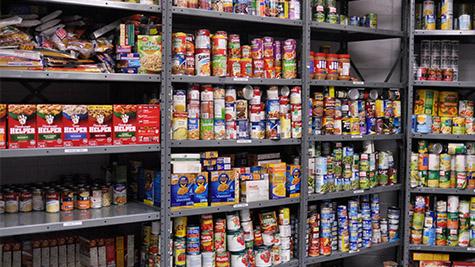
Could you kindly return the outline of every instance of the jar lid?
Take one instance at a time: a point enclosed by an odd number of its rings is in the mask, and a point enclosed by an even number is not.
[[[339,54],[338,57],[341,58],[350,58],[350,55],[348,54]]]

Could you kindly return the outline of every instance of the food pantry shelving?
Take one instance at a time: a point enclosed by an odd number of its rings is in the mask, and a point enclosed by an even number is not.
[[[403,90],[406,86],[404,69],[398,82],[388,82],[393,71],[389,74],[387,79],[381,82],[365,81],[341,81],[313,80],[309,78],[309,60],[312,40],[318,40],[339,42],[344,49],[350,42],[400,38],[402,55],[406,52],[405,40],[407,5],[402,1],[402,23],[401,30],[386,30],[312,22],[310,1],[302,1],[302,20],[288,20],[174,7],[171,1],[162,1],[161,5],[146,5],[107,1],[49,0],[31,0],[27,2],[46,4],[50,6],[64,5],[149,13],[162,15],[163,35],[163,74],[155,75],[106,73],[96,74],[38,71],[0,71],[0,78],[10,81],[43,81],[52,83],[66,80],[82,82],[109,82],[113,85],[121,82],[150,83],[160,88],[160,98],[162,119],[161,128],[162,137],[160,146],[150,145],[141,145],[101,147],[87,147],[75,149],[60,148],[48,149],[5,150],[0,152],[0,158],[55,156],[63,156],[68,157],[78,155],[117,154],[147,152],[161,156],[161,173],[164,178],[161,190],[162,196],[161,211],[133,202],[124,210],[119,207],[112,207],[110,212],[103,210],[86,218],[76,216],[60,219],[39,217],[23,220],[22,215],[1,215],[7,224],[0,232],[0,236],[37,233],[82,228],[157,220],[161,220],[162,266],[169,266],[167,254],[170,233],[172,228],[171,219],[175,217],[273,207],[288,205],[298,206],[300,222],[306,221],[309,202],[351,197],[376,193],[399,192],[404,188],[403,184],[379,187],[371,189],[308,195],[307,172],[302,172],[301,197],[252,203],[242,203],[232,206],[208,207],[175,211],[170,209],[170,180],[171,168],[170,163],[172,150],[186,148],[205,148],[294,146],[302,152],[300,159],[302,170],[307,170],[309,143],[314,142],[333,142],[396,141],[403,144],[404,134],[378,135],[327,135],[317,136],[308,134],[308,116],[303,116],[303,139],[262,140],[224,141],[188,140],[170,140],[172,98],[174,86],[187,83],[234,85],[273,85],[302,86],[302,100],[308,99],[310,95],[310,88],[331,86],[346,88],[399,88]],[[273,30],[277,32],[290,33],[300,41],[300,76],[296,79],[223,78],[217,77],[203,77],[172,75],[172,32],[175,26],[191,21],[195,27],[211,27],[217,21],[222,22],[217,28],[247,32],[236,27],[241,24],[256,27],[247,29],[254,32]],[[301,222],[298,231],[299,241],[297,258],[278,266],[303,266],[360,255],[385,249],[399,247],[404,242],[395,242],[378,245],[353,253],[334,252],[331,256],[309,258],[305,257],[306,246],[305,241],[306,225]],[[399,164],[399,182],[404,180],[403,172],[404,164]],[[348,11],[348,1],[341,1],[342,9]],[[303,104],[302,113],[308,115],[308,106]],[[28,223],[14,227],[19,221]],[[407,97],[403,91],[402,100]],[[401,150],[399,156],[404,156]],[[406,61],[403,55],[402,62]]]

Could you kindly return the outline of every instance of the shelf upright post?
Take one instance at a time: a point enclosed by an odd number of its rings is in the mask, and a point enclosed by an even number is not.
[[[309,137],[309,111],[308,102],[310,91],[309,63],[311,44],[311,31],[310,27],[311,19],[311,1],[302,1],[303,5],[303,12],[302,14],[303,22],[301,46],[301,60],[302,100],[302,138],[300,155],[301,153],[301,188],[299,220],[298,232],[299,236],[299,251],[298,255],[299,261],[299,266],[306,266],[306,224],[308,209],[308,159]]]
[[[160,216],[161,256],[160,266],[169,267],[170,263],[169,246],[172,229],[170,213],[170,179],[171,167],[170,163],[171,159],[171,139],[170,135],[171,115],[170,111],[172,95],[171,72],[171,58],[172,30],[172,1],[166,0],[161,0],[162,14],[162,48],[163,46],[162,65],[161,102],[161,175],[161,211]]]
[[[409,50],[408,48],[408,60],[406,62],[408,89],[406,99],[406,124],[405,122],[406,146],[405,183],[404,228],[404,241],[403,245],[404,251],[403,262],[403,266],[408,266],[410,261],[409,245],[410,243],[410,217],[408,216],[409,212],[409,205],[411,197],[410,192],[410,170],[412,147],[412,142],[411,127],[407,126],[411,119],[413,100],[413,89],[414,77],[413,73],[414,55],[414,37],[415,15],[415,0],[411,0],[408,8],[409,10],[408,26],[407,33]]]

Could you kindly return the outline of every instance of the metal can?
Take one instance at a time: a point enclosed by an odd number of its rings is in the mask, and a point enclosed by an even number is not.
[[[269,248],[264,246],[261,246],[257,248],[256,253],[256,257],[255,255],[256,263],[255,261],[256,267],[267,267],[272,266],[271,253]]]
[[[44,191],[40,188],[34,188],[32,194],[32,202],[33,208],[32,206],[33,211],[44,211],[45,207],[45,198]]]
[[[116,205],[123,205],[127,203],[127,187],[123,184],[120,183],[118,184],[113,185],[113,204]]]
[[[19,211],[22,212],[31,212],[32,210],[32,194],[29,190],[25,189],[23,189],[19,194]]]
[[[74,210],[74,198],[75,198],[73,190],[65,189],[61,192],[61,211],[70,211]]]
[[[101,187],[95,186],[97,187],[93,187],[91,191],[91,208],[95,208],[94,209],[98,208],[102,208],[102,190],[99,188]]]
[[[88,188],[83,187],[78,189],[77,200],[77,208],[81,210],[86,210],[90,208],[91,206],[90,192]]]
[[[46,194],[46,212],[51,213],[55,213],[60,211],[60,197],[58,192],[54,189],[49,189]]]
[[[103,207],[107,207],[111,206],[113,201],[112,200],[113,196],[112,187],[110,184],[106,184],[101,187],[102,195],[102,205]]]

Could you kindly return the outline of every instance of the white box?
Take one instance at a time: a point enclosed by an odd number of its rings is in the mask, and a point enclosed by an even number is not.
[[[196,173],[200,173],[202,168],[201,165],[202,164],[198,161],[189,161],[181,162],[183,161],[175,162],[177,161],[172,161],[173,168],[172,173],[181,173],[185,174]]]
[[[269,200],[269,180],[251,180],[247,181],[242,181],[241,184],[241,201],[247,203],[252,202]]]

